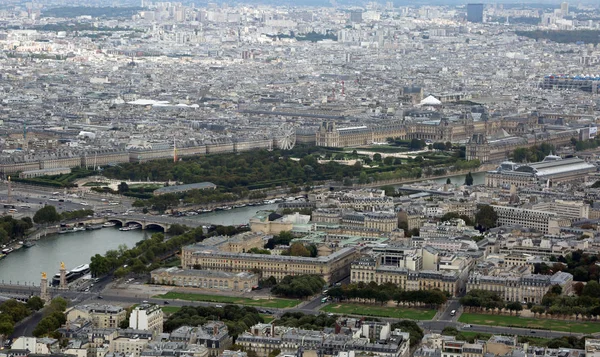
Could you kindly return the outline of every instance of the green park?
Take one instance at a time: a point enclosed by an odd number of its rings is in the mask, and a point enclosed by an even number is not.
[[[463,323],[481,325],[500,326],[520,328],[531,329],[539,329],[565,332],[570,333],[575,333],[590,334],[600,332],[600,322],[560,320],[552,319],[528,318],[517,316],[496,315],[472,313],[463,313],[460,317],[458,321]]]

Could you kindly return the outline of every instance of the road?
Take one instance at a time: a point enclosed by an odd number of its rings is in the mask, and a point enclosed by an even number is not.
[[[65,189],[36,187],[34,186],[12,183],[11,196],[10,202],[8,202],[8,185],[4,182],[0,182],[0,212],[7,213],[9,208],[3,205],[14,205],[19,213],[13,215],[17,218],[24,216],[32,216],[36,210],[46,205],[54,205],[59,212],[72,210],[87,209],[92,209],[95,211],[101,211],[105,209],[110,209],[116,212],[124,212],[131,208],[132,200],[128,198],[109,196],[93,192],[79,192],[76,197],[65,193]],[[109,201],[119,202],[119,204],[109,204]],[[59,193],[53,196],[53,192]]]
[[[137,304],[146,301],[160,305],[178,306],[214,306],[219,304],[212,302],[173,300],[158,299],[143,295],[137,295],[124,291],[106,290],[107,285],[113,280],[106,277],[90,286],[90,291],[67,291],[53,290],[54,294],[66,298],[75,304],[95,302],[104,303]],[[461,310],[458,300],[450,300],[442,312],[437,315],[435,320],[417,322],[427,333],[434,332],[440,333],[445,327],[454,327],[459,330],[495,334],[503,334],[527,336],[546,338],[555,338],[569,335],[564,332],[495,326],[475,325],[466,326],[458,321]],[[312,299],[296,308],[287,309],[263,308],[278,317],[285,312],[301,312],[307,314],[316,315],[322,313],[319,309],[323,305],[321,301],[322,295],[318,295]],[[30,286],[0,285],[0,295],[9,296],[27,296],[33,294],[39,294],[39,287]],[[35,316],[16,328],[14,335],[30,335],[41,316]],[[395,322],[399,319],[385,318],[380,318],[379,320]],[[456,316],[449,316],[452,309],[457,311]],[[583,334],[571,334],[579,337]]]

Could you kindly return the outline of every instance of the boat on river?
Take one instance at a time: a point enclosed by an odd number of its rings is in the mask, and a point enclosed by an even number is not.
[[[66,272],[66,278],[67,284],[72,282],[81,277],[89,273],[90,269],[89,264],[84,264],[76,267],[71,270]],[[53,286],[60,286],[60,272],[53,276],[51,284]]]
[[[127,226],[119,228],[120,231],[128,231],[140,229],[143,227],[139,224],[131,224]]]
[[[106,222],[103,224],[102,225],[103,228],[113,227],[117,224],[113,222]]]
[[[74,227],[70,228],[65,228],[58,231],[58,234],[75,233],[73,232],[85,231],[85,227]]]

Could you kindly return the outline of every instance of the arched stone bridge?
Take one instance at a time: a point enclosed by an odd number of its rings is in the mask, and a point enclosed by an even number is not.
[[[113,222],[121,225],[122,226],[126,226],[130,224],[137,224],[141,225],[143,230],[148,229],[155,229],[159,228],[165,231],[169,229],[171,225],[176,224],[184,225],[191,228],[196,228],[202,226],[207,226],[211,224],[190,219],[171,217],[144,215],[116,215],[105,218],[107,222]]]

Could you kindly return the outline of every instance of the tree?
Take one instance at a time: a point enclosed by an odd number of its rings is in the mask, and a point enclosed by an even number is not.
[[[402,321],[392,324],[391,328],[392,330],[396,329],[400,329],[405,332],[408,332],[410,337],[410,347],[414,347],[419,344],[424,336],[423,330],[418,325],[415,321],[409,320],[402,320]]]
[[[558,295],[561,295],[562,293],[562,287],[560,285],[556,284],[550,288],[550,293]]]
[[[521,304],[518,302],[514,302],[514,301],[506,304],[506,308],[511,312],[512,315],[512,311],[516,311],[517,312],[522,310],[523,308]]]
[[[498,218],[498,216],[492,206],[488,205],[482,205],[477,212],[475,216],[475,222],[480,229],[484,231],[496,226]]]
[[[290,248],[289,251],[289,255],[292,256],[310,257],[311,255],[309,250],[301,243],[293,243]]]
[[[575,293],[577,296],[581,296],[584,288],[584,284],[582,282],[578,282],[573,285],[573,289]]]
[[[90,266],[90,271],[92,275],[92,276],[96,277],[101,276],[108,273],[110,270],[108,259],[99,254],[95,254],[91,259]]]
[[[377,153],[373,155],[373,161],[377,162],[381,162],[382,160],[382,158],[381,154]]]
[[[364,184],[368,183],[368,179],[367,175],[365,171],[361,171],[358,182],[360,184]]]
[[[471,173],[472,172],[468,172],[468,173],[465,178],[465,185],[469,186],[473,185],[473,177]]]
[[[129,187],[127,183],[125,182],[121,182],[118,186],[118,190],[119,194],[124,194],[124,193],[129,191]]]
[[[31,310],[35,311],[39,310],[44,307],[44,302],[40,297],[36,296],[31,296],[33,297],[29,298],[26,304],[27,307]]]
[[[46,205],[40,209],[34,214],[33,221],[36,223],[41,224],[48,223],[52,223],[60,221],[60,216],[57,211],[55,207],[50,205]]]
[[[585,296],[596,297],[600,296],[600,284],[596,281],[589,281],[584,287],[582,292],[582,296]]]
[[[1,314],[0,317],[0,335],[7,336],[13,334],[14,330],[14,323],[10,318],[9,316],[5,314]]]
[[[545,307],[541,306],[534,306],[530,309],[533,314],[534,314],[534,318],[536,314],[540,315],[544,313],[546,311]]]
[[[172,235],[176,235],[174,236],[180,235],[186,232],[188,229],[186,226],[178,224],[174,224],[170,226],[167,232]]]

